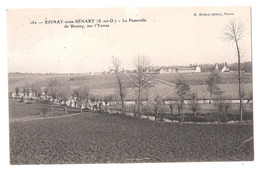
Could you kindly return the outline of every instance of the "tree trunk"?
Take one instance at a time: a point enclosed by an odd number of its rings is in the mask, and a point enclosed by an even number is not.
[[[184,116],[183,107],[184,99],[182,97],[181,104],[181,111],[180,109],[181,117],[181,122],[184,122]]]
[[[218,119],[218,123],[222,123],[221,122],[222,111],[220,111]]]
[[[239,88],[239,96],[240,104],[239,108],[240,116],[240,122],[242,122],[243,118],[242,103],[242,98],[241,83],[241,76],[240,61],[240,53],[237,40],[235,40],[237,50],[238,58],[238,74]]]
[[[225,120],[227,123],[228,119],[228,108],[226,108]]]
[[[196,111],[195,111],[193,112],[194,116],[195,118],[197,113]]]
[[[53,111],[53,107],[54,103],[52,100],[51,111]]]
[[[138,104],[137,108],[138,106],[137,111],[138,116],[140,114],[141,102],[141,90],[139,87],[138,94],[138,102],[137,106]]]
[[[67,116],[67,106],[64,107],[65,113]]]
[[[125,110],[124,101],[122,97],[121,99],[121,101],[122,105],[121,103],[122,107],[122,114],[125,114]]]
[[[122,108],[122,113],[124,114],[125,113],[124,100],[124,94],[122,85],[121,81],[117,72],[119,71],[116,71],[116,75],[119,86],[119,91],[121,92],[119,92]]]

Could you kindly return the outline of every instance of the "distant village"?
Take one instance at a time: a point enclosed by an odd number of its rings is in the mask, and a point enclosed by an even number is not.
[[[157,66],[148,68],[146,69],[152,74],[165,74],[182,73],[197,73],[202,72],[202,67],[199,65],[194,65],[190,64],[190,66],[165,66],[161,67]],[[225,63],[221,65],[218,63],[216,63],[214,67],[215,72],[216,71],[225,72],[230,72],[230,70],[229,66]],[[110,71],[96,72],[92,72],[86,73],[89,75],[99,75],[112,74],[115,72],[112,70],[108,70]],[[128,74],[133,73],[137,73],[137,71],[135,70],[124,70],[124,69],[119,72],[121,73],[126,73]]]
[[[152,74],[170,74],[177,73],[175,74],[182,73],[192,73],[209,72],[213,70],[221,72],[228,72],[237,71],[237,63],[227,64],[225,61],[224,63],[206,64],[197,65],[191,64],[188,66],[152,66],[146,69]],[[97,72],[77,73],[27,73],[13,72],[9,72],[9,74],[20,75],[26,74],[29,75],[83,75],[99,75],[112,74],[115,72],[112,70],[106,70],[108,71]],[[252,62],[243,62],[245,63],[241,63],[241,71],[248,72],[252,72]],[[131,70],[124,69],[120,70],[120,73],[124,73],[128,74],[138,72],[135,70]]]

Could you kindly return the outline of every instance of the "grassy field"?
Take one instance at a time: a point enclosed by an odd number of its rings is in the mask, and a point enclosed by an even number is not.
[[[53,164],[76,163],[110,163],[155,162],[172,162],[195,161],[247,161],[253,160],[253,142],[251,141],[238,148],[243,142],[253,136],[253,129],[252,125],[239,124],[231,125],[207,125],[185,124],[177,124],[157,122],[146,120],[137,119],[125,116],[90,113],[85,113],[85,115],[80,115],[71,117],[48,120],[44,120],[10,123],[10,156],[11,164]]]
[[[114,74],[100,75],[87,75],[81,74],[83,75],[27,75],[23,76],[15,75],[9,75],[9,92],[14,92],[15,87],[22,87],[37,84],[41,87],[47,87],[51,79],[55,79],[59,80],[62,84],[67,84],[73,89],[85,86],[89,87],[90,91],[93,95],[100,96],[115,94],[115,89],[117,86],[117,82],[116,78]],[[175,83],[178,77],[178,74],[153,74],[153,77],[167,82],[172,85],[162,83],[157,81],[154,82],[154,87],[150,88],[148,96],[153,96],[159,94],[167,98],[171,98],[175,96]],[[192,74],[182,74],[182,77],[186,80],[190,87],[192,92],[196,92],[200,98],[209,98],[209,94],[207,90],[206,80],[208,73],[194,73]],[[224,93],[223,95],[230,98],[234,99],[238,99],[238,88],[237,81],[236,77],[234,73],[221,73],[222,80],[220,84],[218,85]],[[128,93],[127,100],[136,99],[136,90],[132,88],[131,80],[125,75],[120,76],[128,87]],[[245,73],[245,78],[243,83],[243,87],[247,94],[246,96],[252,92],[252,73]]]
[[[210,73],[204,72],[200,73],[186,73],[180,74],[182,78],[186,80],[188,85],[206,85],[206,80],[209,74]],[[231,84],[238,83],[237,74],[236,72],[221,72],[220,74],[221,80],[220,84]],[[178,74],[154,74],[154,77],[157,78],[162,79],[166,81],[168,81],[172,83],[176,83],[176,81],[179,76]],[[252,83],[252,73],[242,73],[243,81],[245,83]]]
[[[64,107],[55,105],[53,107],[53,111],[51,111],[52,105],[39,102],[34,102],[30,104],[27,104],[23,102],[18,102],[11,99],[9,99],[9,117],[10,121],[17,119],[28,118],[37,118],[47,116],[45,115],[55,116],[61,116],[65,114]],[[80,109],[70,108],[68,108],[67,112],[69,113],[67,114],[79,113],[80,111]],[[46,115],[43,114],[43,112],[44,108],[47,112],[46,111]]]

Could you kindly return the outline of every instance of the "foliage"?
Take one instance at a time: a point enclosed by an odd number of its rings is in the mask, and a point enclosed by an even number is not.
[[[208,87],[207,88],[208,92],[209,90],[210,96],[210,101],[211,103],[212,95],[219,95],[223,93],[220,88],[219,88],[217,84],[220,83],[221,79],[220,74],[219,76],[219,72],[215,71],[211,71],[206,81]]]
[[[35,93],[36,97],[39,97],[41,94],[41,90],[38,84],[34,84],[36,85],[32,85],[31,88],[32,92]]]
[[[183,123],[184,119],[184,115],[183,111],[184,101],[185,98],[188,94],[190,92],[190,88],[188,84],[187,84],[185,80],[180,77],[179,77],[176,84],[176,87],[175,87],[177,91],[176,92],[177,95],[179,100],[178,101],[178,110],[181,116],[182,116],[181,120]]]
[[[20,91],[19,87],[16,87],[15,90],[16,95],[18,95],[19,91]]]
[[[176,94],[180,97],[180,99],[184,100],[184,99],[188,93],[189,93],[190,89],[189,85],[187,84],[185,80],[183,80],[180,76],[177,80],[177,82],[175,87],[177,91],[176,90]]]
[[[53,97],[55,99],[59,96],[60,92],[60,88],[61,86],[60,82],[56,79],[51,79],[47,88],[48,94],[48,95]]]
[[[228,112],[230,108],[231,110],[232,105],[233,104],[229,102],[226,97],[220,96],[219,96],[218,100],[215,100],[214,103],[214,107],[218,110],[218,114],[219,122],[223,121],[221,120],[228,121]],[[223,115],[224,113],[224,117]],[[223,118],[225,119],[222,119]]]
[[[197,112],[201,109],[201,105],[198,100],[197,95],[197,94],[193,92],[191,95],[191,102],[190,100],[188,106],[191,111],[192,111],[194,116],[196,116]]]

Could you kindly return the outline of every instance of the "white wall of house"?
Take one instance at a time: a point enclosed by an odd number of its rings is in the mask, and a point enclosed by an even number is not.
[[[201,72],[201,67],[200,66],[196,66],[195,72]]]
[[[159,73],[162,74],[178,73],[188,73],[201,72],[201,67],[200,66],[196,66],[196,68],[194,69],[182,69],[178,70],[178,68],[176,69],[167,68],[169,69],[163,69],[159,70]]]
[[[222,72],[229,72],[230,70],[225,64],[221,71]]]

